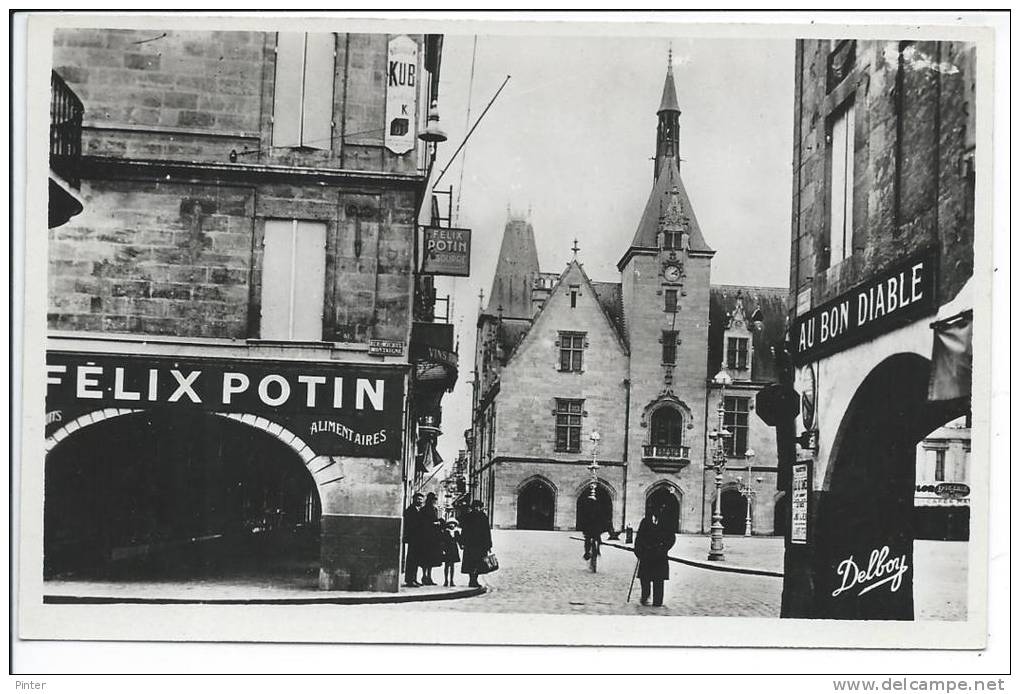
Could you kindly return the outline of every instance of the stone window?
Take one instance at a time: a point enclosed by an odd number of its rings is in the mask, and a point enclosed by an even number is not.
[[[560,332],[559,337],[560,358],[559,365],[559,370],[565,372],[581,372],[583,364],[583,352],[585,347],[586,337],[586,333]]]
[[[676,363],[677,349],[677,331],[662,331],[662,363],[666,365],[673,365]]]
[[[575,285],[570,285],[570,306],[572,309],[577,307],[577,300],[579,293],[579,286]]]
[[[583,413],[583,400],[577,399],[566,399],[556,398],[555,421],[556,437],[555,450],[559,452],[580,452],[581,424]]]
[[[748,429],[749,397],[726,396],[724,402],[724,427],[731,435],[725,439],[726,453],[728,457],[743,457],[748,445]]]
[[[278,32],[277,37],[272,136],[272,146],[277,147],[302,147],[331,150],[333,103],[335,37],[333,33]]]
[[[945,481],[945,473],[946,449],[926,449],[926,453],[929,461],[929,466],[932,470],[934,475],[933,479],[937,482],[941,482]]]
[[[748,355],[749,338],[729,337],[727,339],[726,362],[727,369],[740,370],[745,370],[749,368]]]
[[[288,340],[321,341],[323,334],[323,318],[325,282],[326,223],[313,221],[268,219],[265,223],[262,262],[260,338],[268,340]]]
[[[682,413],[673,407],[664,405],[653,412],[650,419],[651,433],[651,444],[657,446],[686,446],[686,425]]]
[[[830,174],[829,199],[830,213],[829,252],[829,267],[836,265],[852,255],[853,202],[854,174],[854,150],[855,110],[852,98],[832,118],[829,134]]]
[[[675,313],[677,310],[677,301],[678,291],[675,289],[664,289],[665,305],[664,312],[671,313]]]

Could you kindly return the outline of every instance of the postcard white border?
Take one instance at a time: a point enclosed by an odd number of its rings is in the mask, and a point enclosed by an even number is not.
[[[428,613],[431,624],[441,620],[443,629],[409,638],[406,625],[418,615],[410,607],[389,613],[371,609],[372,620],[361,619],[362,608],[351,606],[352,619],[339,623],[332,608],[317,616],[315,606],[248,606],[42,605],[42,417],[26,414],[45,411],[42,377],[23,379],[22,392],[21,464],[13,460],[18,491],[18,633],[22,639],[395,643],[713,646],[915,648],[982,648],[987,635],[988,515],[973,513],[970,558],[968,621],[964,622],[847,622],[740,618],[580,616],[572,615]],[[336,17],[337,31],[355,31],[573,35],[686,36],[704,38],[764,36],[798,38],[828,36],[901,39],[915,37],[973,41],[978,44],[977,191],[974,276],[978,279],[976,297],[991,297],[993,221],[1000,230],[1009,220],[993,219],[992,191],[1001,157],[993,162],[993,29],[984,25],[980,15],[966,15],[954,26],[925,27],[890,21],[873,27],[856,24],[771,24],[725,23],[718,15],[700,23],[636,22],[625,16],[602,22],[577,21],[577,16],[556,14],[532,23],[447,19]],[[28,113],[47,114],[52,31],[56,26],[213,28],[234,30],[327,29],[328,20],[277,16],[211,17],[179,16],[45,15],[28,18]],[[26,203],[25,263],[23,374],[44,374],[46,297],[46,240],[45,205]],[[992,457],[990,445],[992,305],[991,300],[975,305],[974,431],[972,460],[1008,462],[1008,458]],[[46,200],[47,121],[28,122],[26,201]],[[1002,502],[989,496],[989,466],[973,465],[973,509]],[[995,485],[996,494],[1005,494],[1006,484]],[[928,23],[938,16],[920,16]]]

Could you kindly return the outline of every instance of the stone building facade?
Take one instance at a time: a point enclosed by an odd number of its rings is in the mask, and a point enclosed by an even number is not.
[[[774,378],[772,346],[782,335],[784,289],[710,285],[712,250],[707,244],[680,176],[679,108],[670,67],[659,108],[652,190],[637,229],[618,264],[620,282],[593,282],[576,256],[559,275],[540,272],[532,227],[526,219],[511,218],[507,225],[489,300],[477,319],[473,422],[469,433],[471,494],[487,503],[495,526],[524,529],[575,529],[581,500],[593,492],[614,530],[639,524],[647,504],[665,504],[676,532],[706,532],[715,496],[708,433],[719,425],[718,405],[723,404],[724,426],[736,433],[727,443],[725,481],[720,490],[727,531],[744,534],[747,498],[752,498],[753,533],[772,534],[777,501],[774,432],[754,415],[754,395]],[[725,390],[711,380],[722,369],[732,381]],[[757,455],[753,460],[744,457],[752,445]],[[749,464],[752,494],[746,496]],[[591,432],[599,433],[596,450]]]
[[[426,103],[437,96],[441,42],[437,36],[237,31],[145,31],[78,28],[55,31],[52,65],[84,103],[80,192],[85,211],[49,234],[46,552],[49,573],[112,568],[117,556],[154,556],[188,538],[206,538],[195,551],[206,556],[256,528],[277,534],[281,556],[300,546],[321,588],[397,590],[401,546],[401,510],[413,470],[417,420],[412,331],[417,299],[417,217],[427,190],[428,157],[416,136],[424,126]],[[117,474],[133,459],[154,475],[111,490],[92,478]],[[122,442],[108,462],[95,459],[103,439]],[[391,118],[393,105],[402,106],[410,118]]]
[[[915,456],[916,444],[946,422],[969,414],[974,251],[975,116],[976,110],[975,45],[955,42],[861,40],[798,40],[795,61],[794,180],[789,311],[791,370],[782,369],[802,406],[787,435],[780,436],[781,462],[803,493],[786,554],[783,616],[859,619],[913,619]],[[849,559],[866,564],[873,551],[893,558],[904,573],[897,589],[843,590]],[[801,435],[801,445],[793,445],[794,430]]]

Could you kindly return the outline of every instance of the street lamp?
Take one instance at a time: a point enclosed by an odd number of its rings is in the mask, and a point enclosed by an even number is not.
[[[725,439],[731,435],[724,427],[724,415],[725,387],[732,383],[732,379],[725,370],[720,370],[712,380],[717,385],[721,387],[720,397],[718,407],[718,427],[709,434],[709,438],[714,442],[712,460],[715,473],[715,494],[710,535],[710,550],[708,556],[709,561],[724,561],[723,528],[721,506],[721,490],[723,475],[727,457],[725,447]]]
[[[597,450],[600,439],[600,434],[596,431],[592,431],[589,437],[593,444],[592,455],[592,463],[588,467],[591,473],[591,483],[589,495],[592,500],[596,500],[596,490],[598,479],[598,473],[599,466],[597,462]]]
[[[745,537],[750,537],[752,534],[752,526],[751,505],[755,492],[751,486],[751,480],[752,464],[756,453],[751,449],[747,449],[745,453],[745,458],[747,462],[747,474],[746,485],[742,491],[746,500]]]

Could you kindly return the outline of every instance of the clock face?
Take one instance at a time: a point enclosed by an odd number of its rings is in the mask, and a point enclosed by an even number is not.
[[[680,270],[678,266],[674,265],[667,265],[664,270],[664,276],[667,281],[671,282],[675,282],[679,280],[680,276]]]

